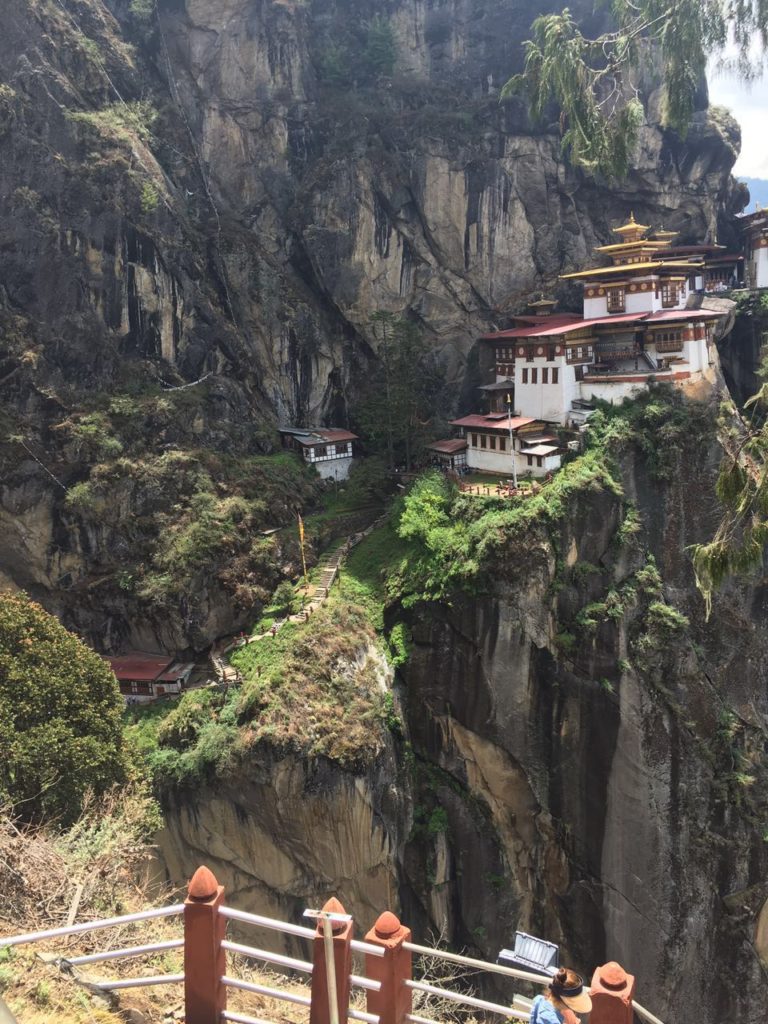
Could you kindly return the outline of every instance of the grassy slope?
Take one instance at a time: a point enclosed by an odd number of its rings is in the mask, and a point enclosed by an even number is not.
[[[420,479],[405,498],[395,501],[388,519],[350,552],[330,599],[304,623],[289,623],[278,632],[237,651],[231,658],[243,677],[243,686],[187,693],[174,707],[133,713],[132,734],[162,783],[191,784],[235,771],[259,743],[267,740],[274,749],[329,757],[346,766],[360,768],[377,756],[387,728],[397,729],[392,696],[382,682],[383,659],[361,656],[377,650],[396,666],[408,657],[407,635],[401,623],[385,626],[385,609],[433,600],[450,601],[453,594],[491,590],[494,572],[507,551],[546,538],[567,513],[577,495],[602,490],[622,495],[613,456],[632,445],[643,450],[651,472],[662,479],[671,473],[683,441],[688,443],[712,420],[709,411],[660,388],[632,404],[601,410],[593,419],[586,451],[572,460],[534,497],[515,499],[462,495],[438,474]],[[609,601],[599,614],[616,611]],[[635,522],[628,511],[627,533]]]

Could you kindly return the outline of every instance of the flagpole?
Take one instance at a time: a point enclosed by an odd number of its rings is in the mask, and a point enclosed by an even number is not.
[[[512,459],[512,469],[514,490],[517,490],[516,457],[514,447],[514,441],[512,423],[512,408],[511,395],[507,393],[506,398],[506,402],[508,410],[509,426],[510,451]]]
[[[297,512],[299,539],[303,569],[305,592],[305,596],[308,589],[308,584],[307,569],[305,553],[305,535],[304,524],[300,513]]]

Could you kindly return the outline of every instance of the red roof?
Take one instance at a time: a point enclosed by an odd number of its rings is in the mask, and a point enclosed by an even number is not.
[[[558,313],[531,315],[526,314],[513,316],[514,320],[524,324],[539,324],[545,322],[551,325],[557,322],[569,322],[582,319],[582,315],[577,313],[569,313],[561,312]]]
[[[555,336],[564,334],[600,323],[625,323],[638,322],[646,317],[648,313],[638,313],[634,314],[618,314],[611,316],[589,319],[580,318],[576,320],[560,321],[553,324],[549,318],[540,318],[544,322],[482,336],[482,340],[492,340],[510,338],[525,338]]]
[[[481,340],[491,340],[513,338],[523,339],[564,335],[576,330],[597,326],[607,326],[616,324],[651,323],[663,320],[684,320],[714,318],[725,315],[724,313],[705,310],[669,310],[656,313],[649,312],[616,314],[603,317],[555,323],[527,326],[482,336]]]
[[[168,671],[174,659],[161,655],[155,655],[138,652],[132,652],[122,656],[106,658],[118,680],[153,681]]]
[[[428,449],[445,454],[454,454],[467,448],[467,440],[461,439],[452,439],[438,440],[426,446]]]
[[[328,442],[343,441],[357,440],[358,436],[347,430],[332,428],[319,428],[314,431],[314,433]]]
[[[515,431],[525,425],[536,422],[534,418],[521,416],[515,417],[504,416],[500,418],[481,414],[473,414],[451,421],[451,425],[470,428],[495,429],[507,431],[511,430]]]

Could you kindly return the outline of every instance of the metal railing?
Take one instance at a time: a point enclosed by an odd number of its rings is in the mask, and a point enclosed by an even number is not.
[[[323,910],[306,912],[317,921],[315,929],[224,906],[222,889],[207,869],[199,869],[191,882],[186,902],[106,919],[0,938],[0,948],[80,935],[184,914],[184,936],[74,956],[61,955],[58,963],[74,968],[184,949],[184,972],[89,981],[89,985],[108,991],[185,984],[185,1019],[188,1024],[218,1024],[224,1020],[239,1024],[270,1024],[261,1018],[227,1008],[227,992],[237,992],[272,999],[311,1009],[314,1024],[339,1024],[346,1019],[371,1024],[439,1024],[412,1006],[412,995],[459,1004],[469,1009],[522,1021],[530,1020],[529,1001],[516,995],[505,1005],[431,982],[430,977],[412,978],[412,956],[432,958],[487,974],[503,976],[538,985],[548,985],[551,976],[493,963],[409,941],[412,935],[392,913],[382,914],[364,941],[352,939],[352,921],[336,901],[330,901]],[[266,929],[311,943],[312,958],[307,960],[225,938],[228,922]],[[287,972],[309,977],[310,995],[253,980],[236,977],[227,969],[227,956],[233,954]],[[633,1000],[634,1011],[649,1024],[663,1024],[657,1017]],[[349,1004],[352,988],[365,992],[366,1010]],[[4,1003],[0,999],[0,1024],[18,1024]],[[364,956],[364,973],[352,972],[352,953]],[[422,1012],[431,1013],[428,1002]]]

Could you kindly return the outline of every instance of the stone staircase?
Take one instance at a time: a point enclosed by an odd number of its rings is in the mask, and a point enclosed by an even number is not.
[[[336,552],[329,556],[323,556],[316,565],[317,579],[314,589],[313,600],[323,600],[327,598],[331,588],[338,574],[339,567],[346,551],[346,546],[342,545]]]

